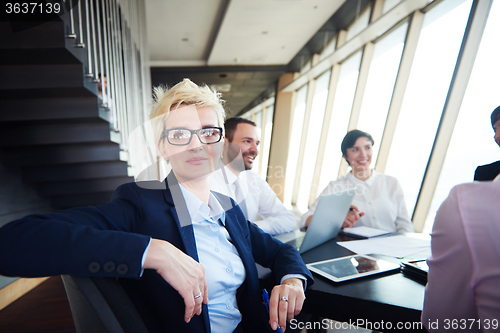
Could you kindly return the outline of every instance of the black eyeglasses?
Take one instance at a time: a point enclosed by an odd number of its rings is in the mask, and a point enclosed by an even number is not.
[[[167,129],[162,132],[162,139],[166,137],[168,141],[171,145],[179,145],[177,146],[188,145],[191,141],[194,133],[196,134],[201,143],[206,144],[213,144],[218,142],[222,139],[223,129],[220,127],[207,127],[201,129],[191,130],[183,128],[179,128]]]

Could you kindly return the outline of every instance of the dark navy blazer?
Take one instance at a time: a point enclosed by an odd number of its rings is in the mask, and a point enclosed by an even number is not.
[[[184,302],[178,293],[154,270],[144,270],[142,277],[141,263],[142,257],[151,237],[166,240],[198,261],[196,245],[193,230],[185,203],[174,175],[170,174],[164,182],[149,182],[131,183],[120,186],[115,192],[111,202],[93,207],[77,208],[44,215],[32,215],[10,223],[0,229],[0,275],[31,277],[66,274],[102,277],[118,277],[151,332],[210,332],[207,306],[203,308],[202,315],[193,317],[189,324],[184,323]],[[237,293],[239,308],[242,314],[242,329],[249,332],[259,332],[269,330],[268,316],[262,303],[256,263],[271,269],[278,280],[287,274],[302,274],[308,278],[308,286],[313,283],[312,277],[295,248],[280,242],[245,219],[239,207],[228,197],[215,193],[226,212],[226,228],[243,262],[246,272],[246,280]]]
[[[474,179],[476,181],[490,181],[495,179],[498,174],[500,174],[500,161],[498,161],[490,164],[479,166],[477,168],[475,172]]]

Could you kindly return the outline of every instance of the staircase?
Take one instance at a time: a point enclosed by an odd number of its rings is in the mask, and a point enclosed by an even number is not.
[[[84,76],[86,49],[77,47],[75,39],[67,38],[67,25],[62,18],[58,18],[23,31],[12,32],[10,23],[0,22],[0,162],[6,167],[20,170],[24,181],[35,185],[40,196],[49,198],[55,209],[97,204],[109,201],[117,186],[135,179],[128,175],[127,154],[120,150],[120,134],[110,129],[109,112],[100,107],[96,83]]]

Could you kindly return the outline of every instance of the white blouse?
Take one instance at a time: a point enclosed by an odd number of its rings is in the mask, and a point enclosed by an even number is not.
[[[355,226],[367,226],[395,232],[414,232],[413,225],[409,217],[405,203],[402,189],[397,179],[394,177],[379,173],[372,169],[372,174],[367,180],[363,181],[356,178],[350,172],[339,180],[331,181],[305,214],[301,217],[300,224],[300,228],[303,229],[306,221],[309,216],[313,215],[319,200],[322,195],[340,191],[349,188],[357,188],[352,204],[358,207],[360,212],[366,213],[356,222]]]

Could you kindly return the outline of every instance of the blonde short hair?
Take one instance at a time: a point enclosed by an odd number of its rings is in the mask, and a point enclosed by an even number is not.
[[[155,141],[157,144],[160,140],[161,134],[165,128],[167,119],[171,111],[175,110],[181,106],[193,105],[197,107],[210,107],[215,111],[218,119],[218,126],[223,127],[225,112],[223,105],[225,101],[221,99],[221,93],[220,93],[206,85],[199,86],[190,80],[186,78],[170,89],[165,86],[159,86],[154,88],[154,101],[150,117],[154,124],[155,136]]]

